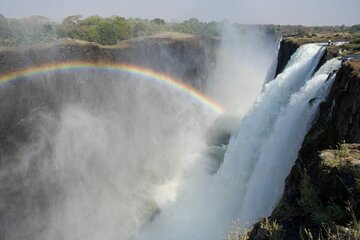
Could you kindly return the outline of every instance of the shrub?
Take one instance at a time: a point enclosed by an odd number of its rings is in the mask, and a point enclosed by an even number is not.
[[[350,156],[350,152],[349,149],[345,143],[344,139],[342,142],[343,143],[338,144],[337,149],[337,156],[340,158],[345,159],[343,158],[348,158]]]
[[[260,227],[265,230],[266,230],[268,236],[270,240],[281,240],[284,238],[283,229],[282,225],[278,223],[277,222],[276,220],[274,221],[268,218],[266,218],[260,223]]]

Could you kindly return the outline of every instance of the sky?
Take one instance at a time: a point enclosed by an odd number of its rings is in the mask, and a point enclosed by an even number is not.
[[[299,24],[304,25],[349,25],[360,24],[360,0],[127,0],[13,0],[0,0],[0,13],[7,17],[19,18],[34,15],[41,15],[49,18],[55,21],[59,22],[65,17],[71,15],[82,15],[84,18],[92,15],[99,15],[104,17],[115,15],[126,17],[135,17],[152,19],[157,17],[162,18],[168,21],[181,21],[193,17],[195,17],[202,21],[220,21],[227,18],[231,22],[259,24],[288,24],[295,25]]]

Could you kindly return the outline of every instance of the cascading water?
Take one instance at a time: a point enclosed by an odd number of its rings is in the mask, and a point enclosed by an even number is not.
[[[315,44],[308,44],[300,47],[292,57],[283,73],[279,74],[277,78],[267,84],[253,106],[241,121],[238,129],[231,137],[222,166],[213,176],[200,169],[204,169],[205,160],[194,167],[178,189],[176,201],[162,208],[160,214],[139,233],[140,239],[223,239],[233,220],[240,219],[244,223],[269,214],[279,198],[283,188],[283,181],[295,159],[302,140],[311,121],[319,103],[326,94],[325,90],[319,93],[321,86],[325,89],[330,85],[331,81],[322,86],[329,73],[339,67],[339,60],[334,60],[329,62],[317,72],[315,76],[311,79],[313,72],[324,52],[324,48]],[[319,97],[311,107],[308,101],[315,96]],[[273,178],[272,173],[276,174],[282,172]],[[294,145],[289,147],[288,142]],[[300,124],[297,129],[293,127]],[[269,202],[264,204],[264,199]]]
[[[240,218],[243,222],[250,219],[256,219],[261,216],[266,216],[270,215],[272,210],[281,196],[285,183],[285,179],[294,163],[304,137],[312,121],[320,103],[325,99],[335,77],[335,75],[328,79],[329,75],[341,66],[341,60],[335,59],[329,61],[316,72],[315,76],[308,80],[304,86],[290,97],[290,102],[279,114],[270,134],[261,147],[260,154],[247,186],[243,208],[240,210],[241,214]]]
[[[5,156],[11,163],[6,171],[0,170],[1,193],[6,192],[7,196],[0,201],[0,210],[8,215],[0,217],[15,224],[0,226],[0,232],[4,234],[4,239],[87,239],[91,240],[134,239],[167,240],[171,239],[218,240],[225,237],[234,220],[240,219],[241,224],[269,214],[280,197],[284,186],[284,180],[295,160],[305,134],[315,116],[318,105],[326,96],[334,77],[327,79],[329,74],[340,67],[340,61],[335,59],[329,61],[314,74],[314,70],[324,52],[324,48],[315,44],[302,45],[291,58],[284,71],[263,86],[264,78],[273,58],[276,41],[271,42],[260,40],[252,42],[256,33],[249,37],[235,38],[232,34],[230,44],[239,41],[245,46],[233,49],[223,44],[223,62],[219,62],[208,86],[207,93],[238,114],[236,118],[224,123],[226,131],[232,132],[228,145],[220,141],[217,145],[205,146],[205,134],[215,117],[180,95],[158,86],[142,82],[138,77],[126,74],[120,75],[109,72],[82,71],[79,76],[68,72],[31,77],[18,86],[20,90],[16,92],[16,85],[1,90],[3,95],[20,95],[29,100],[22,105],[12,104],[20,109],[32,109],[15,124],[29,126],[36,134],[28,136],[30,140],[19,145],[17,154]],[[6,205],[19,208],[16,212],[2,210]],[[262,55],[252,53],[260,46]],[[209,158],[209,149],[218,157]],[[5,101],[0,101],[2,110]]]

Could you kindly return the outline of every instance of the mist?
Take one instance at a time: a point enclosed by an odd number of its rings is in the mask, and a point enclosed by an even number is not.
[[[276,58],[278,39],[264,28],[257,26],[240,29],[229,23],[225,23],[221,30],[221,40],[218,52],[216,65],[208,81],[206,93],[221,103],[226,108],[229,113],[242,115],[246,113],[252,105],[257,96],[260,92],[265,79],[272,63]]]
[[[34,91],[23,95],[29,102],[22,107],[33,109],[22,121],[31,136],[26,143],[18,143],[15,153],[10,153],[6,158],[12,163],[3,168],[1,173],[2,191],[6,195],[1,206],[13,206],[17,208],[12,211],[2,210],[8,214],[5,218],[9,225],[3,225],[2,231],[7,239],[45,239],[129,239],[137,225],[150,220],[159,210],[156,199],[160,202],[168,201],[172,193],[157,194],[158,187],[166,183],[194,157],[190,155],[202,149],[204,132],[216,116],[200,105],[190,100],[182,94],[138,77],[127,74],[121,76],[105,72],[85,72],[80,74],[66,73],[47,74],[39,77],[23,79],[17,83],[19,88],[36,90],[39,99],[32,98]],[[55,106],[45,106],[50,103],[44,100],[51,97]],[[15,109],[20,114],[26,114],[20,109]],[[12,202],[16,196],[18,202]]]
[[[223,172],[222,159],[210,157],[206,151],[200,154],[194,163],[188,167],[172,181],[177,187],[177,198],[162,207],[160,214],[151,222],[146,224],[138,230],[136,239],[222,239],[226,236],[234,222],[241,216],[241,212],[234,211],[233,207],[242,203],[236,198],[238,194],[235,186],[227,186],[227,178],[234,178],[237,174],[224,177]],[[276,56],[278,42],[276,36],[270,34],[264,29],[259,28],[239,29],[229,24],[225,24],[222,30],[221,41],[217,52],[216,65],[212,71],[206,85],[206,93],[225,107],[225,113],[215,121],[207,137],[220,143],[215,146],[208,142],[207,150],[221,156],[221,152],[227,149],[226,142],[221,142],[224,134],[233,134],[241,124],[241,120],[252,107],[253,103],[261,92],[266,77]],[[242,169],[236,168],[240,173]]]
[[[244,189],[254,168],[245,165],[252,161],[257,162],[259,152],[253,149],[262,142],[260,132],[270,129],[279,111],[275,111],[269,123],[265,120],[273,102],[277,103],[276,93],[277,83],[288,77],[308,74],[308,67],[319,59],[312,56],[320,50],[316,47],[311,48],[300,68],[293,73],[270,81],[276,59],[279,38],[265,28],[251,26],[244,28],[224,23],[219,42],[211,45],[214,49],[205,52],[178,55],[168,46],[156,45],[155,54],[137,42],[140,52],[136,57],[128,53],[129,62],[139,61],[143,66],[159,68],[167,74],[181,78],[223,106],[225,110],[221,115],[212,111],[209,107],[186,94],[154,81],[145,76],[104,70],[85,69],[70,71],[55,71],[24,77],[5,84],[1,89],[1,116],[10,116],[1,123],[9,127],[5,134],[9,145],[8,151],[2,153],[3,159],[0,175],[2,199],[0,204],[1,212],[6,213],[0,219],[4,224],[0,226],[4,239],[87,239],[91,240],[134,239],[223,239],[228,233],[233,223],[246,213],[250,221],[263,216],[264,212],[249,213],[242,209],[247,193]],[[274,105],[279,110],[291,93],[301,88],[301,82],[287,87],[291,89],[283,94],[280,103]],[[202,46],[203,42],[186,47]]]

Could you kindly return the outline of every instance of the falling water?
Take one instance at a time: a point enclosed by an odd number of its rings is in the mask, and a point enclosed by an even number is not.
[[[171,239],[218,240],[225,237],[233,221],[239,219],[242,224],[269,215],[282,194],[285,178],[294,162],[304,137],[314,118],[319,104],[325,99],[334,78],[327,76],[340,67],[340,61],[335,59],[329,61],[314,74],[325,48],[316,44],[307,44],[300,47],[292,57],[283,72],[263,86],[266,70],[270,66],[271,57],[255,56],[234,61],[232,48],[225,48],[226,57],[217,67],[208,87],[208,93],[234,112],[241,113],[240,117],[229,120],[218,119],[217,123],[228,125],[223,128],[232,133],[229,142],[208,142],[209,146],[205,146],[206,132],[214,121],[215,117],[180,94],[161,87],[145,83],[136,77],[105,72],[83,72],[80,76],[65,72],[58,75],[46,75],[30,77],[20,84],[1,89],[3,99],[10,101],[6,96],[22,96],[29,100],[12,103],[21,110],[32,109],[14,125],[33,130],[26,141],[16,144],[17,153],[3,156],[12,163],[0,171],[1,192],[8,194],[0,201],[0,210],[7,214],[0,217],[7,225],[0,226],[0,230],[6,239],[87,239],[91,240],[134,239],[167,240]],[[240,62],[245,71],[239,71],[235,62]],[[258,70],[251,66],[262,59]],[[247,79],[245,74],[257,73]],[[17,209],[5,211],[4,206]],[[1,101],[2,109],[6,106],[6,101]],[[209,157],[210,149],[216,157]],[[236,78],[231,75],[241,72]],[[265,55],[273,54],[271,49]]]
[[[283,73],[279,74],[276,79],[268,83],[251,108],[241,121],[238,128],[231,138],[225,154],[224,161],[220,168],[215,174],[211,175],[203,171],[206,160],[193,167],[182,180],[181,185],[178,190],[176,201],[162,208],[160,214],[139,233],[140,239],[222,239],[233,221],[237,219],[244,221],[255,220],[259,217],[269,214],[280,195],[283,187],[283,181],[296,157],[301,142],[318,104],[325,95],[320,95],[316,103],[310,106],[308,102],[312,97],[317,96],[318,90],[327,77],[327,73],[338,67],[338,62],[334,61],[328,63],[312,78],[313,72],[324,52],[324,48],[315,44],[308,44],[300,47],[292,57]],[[274,168],[282,174],[268,182]],[[299,121],[303,123],[301,128],[290,131]],[[290,139],[293,141],[294,146],[287,148],[287,144],[283,144]],[[265,168],[264,161],[268,162],[268,174],[261,170]],[[269,189],[275,188],[275,194],[267,194]],[[279,128],[286,121],[287,130]],[[262,185],[256,183],[263,178]],[[255,193],[263,194],[260,199]],[[267,199],[268,203],[263,204],[264,199]],[[268,158],[270,152],[274,157]],[[281,162],[286,162],[283,168]],[[272,139],[282,138],[277,141]],[[281,160],[277,159],[281,156]]]
[[[240,212],[242,221],[257,219],[258,217],[270,215],[272,210],[283,193],[285,179],[289,172],[296,158],[304,137],[311,124],[320,103],[325,99],[335,77],[335,75],[326,80],[332,72],[340,67],[341,61],[337,59],[329,60],[329,61],[319,69],[313,77],[297,92],[292,95],[288,104],[279,114],[270,134],[262,145],[260,152],[260,156],[257,161],[255,168],[252,172],[248,184],[243,207]]]

